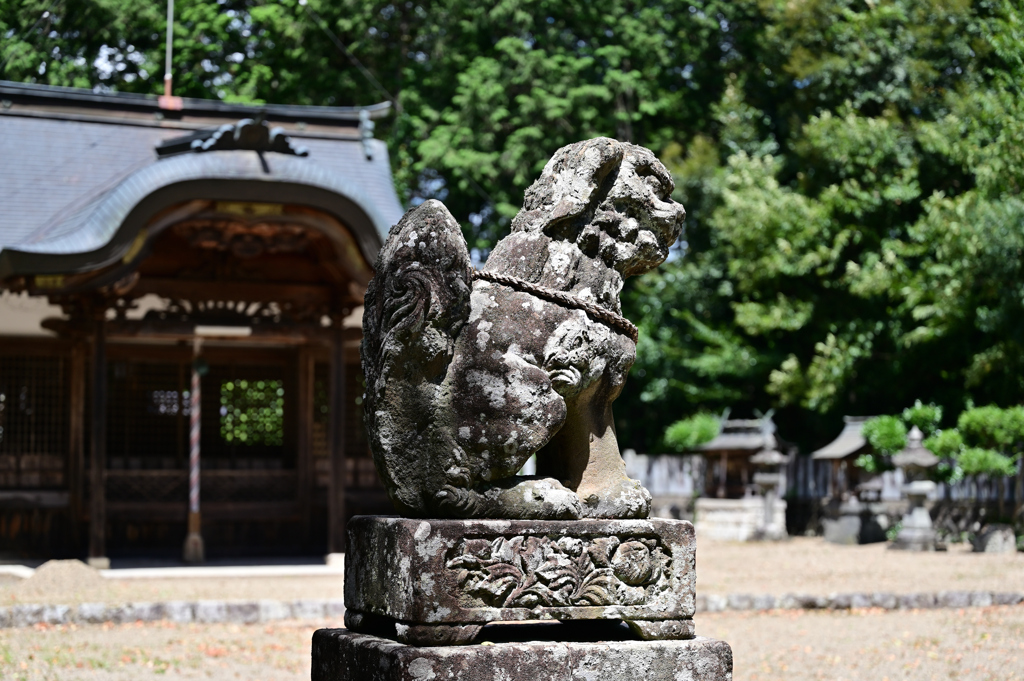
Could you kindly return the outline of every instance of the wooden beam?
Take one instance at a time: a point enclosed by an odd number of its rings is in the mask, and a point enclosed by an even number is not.
[[[257,522],[261,521],[282,522],[295,522],[299,520],[299,510],[296,502],[204,502],[202,508],[203,523],[223,521],[228,522]],[[188,501],[179,502],[110,502],[108,512],[109,517],[119,520],[185,522],[188,516]]]
[[[325,286],[300,284],[207,280],[194,280],[170,278],[142,277],[131,291],[131,295],[136,296],[151,294],[170,299],[259,302],[277,302],[286,301],[300,305],[317,306],[329,306],[332,300],[332,288]]]
[[[105,507],[106,434],[107,418],[107,369],[105,340],[105,320],[101,310],[94,324],[92,373],[91,478],[90,520],[89,531],[89,559],[94,564],[101,565],[106,558],[105,535],[106,524]]]
[[[342,553],[345,549],[345,477],[346,473],[344,444],[346,395],[345,394],[345,360],[344,333],[342,329],[336,328],[330,365],[330,376],[329,429],[328,444],[331,462],[330,466],[331,472],[328,501],[328,553]]]
[[[262,345],[246,345],[235,342],[226,342],[219,344],[215,341],[208,341],[203,343],[203,355],[211,365],[220,364],[242,363],[279,366],[285,366],[294,356],[294,349]],[[108,333],[107,356],[109,361],[119,360],[164,363],[183,363],[190,367],[193,355],[191,343],[162,344],[148,343],[114,342]],[[190,379],[187,375],[184,378],[186,385]]]
[[[15,337],[5,336],[0,347],[0,356],[9,356],[14,355],[18,356],[51,357],[69,353],[73,345],[73,341],[67,339],[46,337]],[[83,331],[91,331],[87,329]]]
[[[126,320],[112,320],[107,323],[107,337],[113,339],[129,339],[142,338],[172,342],[179,341],[190,342],[195,334],[195,327],[202,321],[154,320]],[[250,326],[251,334],[244,337],[229,337],[225,339],[241,343],[265,343],[298,345],[313,342],[330,343],[333,335],[330,329],[312,323],[292,324],[281,323]],[[58,318],[48,318],[43,321],[42,327],[63,336],[71,336],[82,331],[81,325],[75,321]],[[348,329],[348,333],[354,339],[361,337],[361,329]]]

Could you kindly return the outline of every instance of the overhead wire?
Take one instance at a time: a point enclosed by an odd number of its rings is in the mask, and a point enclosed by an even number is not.
[[[315,11],[311,8],[306,0],[299,0],[299,3],[314,22],[329,38],[339,50],[362,74],[380,94],[393,104],[397,113],[401,114],[401,106],[397,98],[390,93],[348,48]]]

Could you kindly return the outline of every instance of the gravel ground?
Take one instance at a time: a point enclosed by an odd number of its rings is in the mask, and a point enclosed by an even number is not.
[[[293,681],[310,678],[310,643],[313,631],[318,627],[306,622],[285,622],[269,625],[187,625],[165,622],[116,625],[58,626],[39,625],[31,629],[0,630],[0,679],[23,681],[126,681],[145,678],[202,679],[209,681]],[[322,626],[342,626],[341,622],[324,622]]]
[[[697,616],[697,633],[727,640],[735,650],[735,681],[846,679],[881,681],[943,679],[978,681],[1024,679],[1024,610],[1024,606],[913,611],[856,610],[847,612],[784,611],[704,613]],[[309,678],[309,644],[313,629],[342,623],[282,621],[268,625],[141,623],[118,625],[68,625],[0,630],[0,679],[120,680],[147,678],[278,680]],[[957,546],[947,553],[921,554],[887,551],[884,545],[848,547],[828,544],[819,539],[797,538],[777,544],[698,543],[698,594],[763,594],[889,591],[897,593],[968,590],[1024,591],[1024,554],[1000,555],[972,554]],[[59,603],[155,601],[165,600],[341,598],[341,577],[105,579],[78,561],[51,561],[26,580],[0,579],[0,606],[21,603]]]
[[[1024,591],[1024,553],[1004,554],[971,554],[969,545],[952,545],[948,552],[922,553],[887,550],[885,543],[856,546],[842,546],[828,543],[820,538],[797,537],[780,543],[732,543],[698,540],[697,557],[697,593],[725,595],[735,593],[766,594],[803,593],[822,596],[835,592],[874,592],[912,593],[930,591]]]
[[[764,614],[744,613],[701,614],[697,619],[698,633],[727,640],[734,647],[735,681],[931,681],[1008,681],[1024,678],[1024,605],[963,610],[814,612],[799,611]],[[309,641],[315,627],[303,622],[284,622],[271,625],[178,625],[162,622],[130,625],[50,626],[0,631],[0,678],[23,681],[123,681],[146,678],[266,681],[309,679]],[[323,626],[340,626],[340,622],[325,622]]]
[[[897,681],[955,680],[960,681],[1010,681],[1024,678],[1024,605],[960,610],[926,610],[903,612],[857,610],[844,612],[782,611],[766,614],[742,613],[703,614],[696,618],[698,634],[727,640],[734,649],[734,681]]]
[[[254,599],[267,598],[286,600],[309,598],[326,599],[343,597],[343,578],[339,576],[196,578],[182,578],[106,579],[81,561],[49,561],[42,565],[30,579],[0,582],[0,605],[27,603],[75,605],[86,602],[102,602],[110,604],[179,600],[224,599]]]

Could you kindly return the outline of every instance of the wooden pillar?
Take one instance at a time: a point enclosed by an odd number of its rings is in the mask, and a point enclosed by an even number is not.
[[[330,393],[328,446],[330,457],[330,478],[328,508],[328,552],[333,554],[345,552],[345,493],[346,467],[344,446],[346,397],[345,392],[345,360],[343,331],[341,323],[343,316],[339,316],[336,321],[330,361]]]
[[[81,547],[81,521],[84,517],[85,477],[85,443],[84,439],[86,412],[86,368],[87,346],[78,338],[71,349],[69,367],[69,435],[67,476],[68,474],[69,508],[72,543],[75,547],[76,553]]]
[[[303,547],[309,543],[311,519],[311,509],[310,498],[313,492],[313,453],[312,436],[314,417],[315,359],[310,347],[302,345],[298,351],[296,366],[296,397],[295,404],[297,431],[296,436],[297,456],[296,463],[298,500],[302,535],[301,540]]]
[[[94,324],[92,369],[91,442],[91,466],[90,470],[91,488],[89,527],[89,564],[95,567],[109,567],[109,561],[106,556],[105,535],[106,524],[105,483],[106,457],[107,395],[107,363],[105,341],[105,319],[101,310]]]
[[[190,405],[189,458],[189,505],[187,533],[183,548],[183,560],[188,563],[202,563],[205,559],[205,544],[202,537],[202,528],[200,504],[201,482],[201,432],[202,404],[201,388],[202,374],[200,367],[202,339],[198,336],[193,339],[193,364],[191,374]]]
[[[728,456],[726,451],[722,451],[720,457],[719,485],[717,491],[717,498],[726,498],[727,474],[727,460]]]
[[[1024,460],[1018,461],[1018,469],[1014,493],[1014,513],[1013,517],[1016,522],[1022,520],[1021,514],[1024,509]]]

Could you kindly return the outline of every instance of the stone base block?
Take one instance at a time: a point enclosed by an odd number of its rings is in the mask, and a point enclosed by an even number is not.
[[[418,645],[457,645],[471,642],[482,626],[495,621],[594,620],[623,620],[645,638],[691,638],[695,599],[694,531],[690,522],[666,519],[545,521],[488,520],[420,520],[391,517],[362,516],[349,521],[345,579],[346,627],[372,635],[395,629],[397,639]]]
[[[773,501],[771,522],[765,523],[765,500],[761,497],[751,497],[739,499],[722,499],[703,497],[696,499],[694,515],[697,532],[703,539],[744,542],[755,540],[758,529],[767,525],[782,528],[786,527],[786,501],[777,499]]]
[[[633,641],[627,640],[548,642],[510,640],[488,644],[435,648],[414,647],[344,629],[323,629],[314,633],[312,648],[312,681],[503,681],[513,680],[578,681],[589,679],[614,681],[732,681],[732,650],[726,642],[701,637],[682,641]]]
[[[1013,553],[1017,551],[1016,537],[1012,526],[1003,524],[995,524],[987,526],[980,532],[972,543],[974,552],[997,553]]]
[[[902,518],[902,527],[894,541],[889,547],[891,549],[913,551],[935,551],[936,534],[933,528],[929,512],[921,506],[916,506]]]

